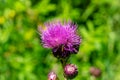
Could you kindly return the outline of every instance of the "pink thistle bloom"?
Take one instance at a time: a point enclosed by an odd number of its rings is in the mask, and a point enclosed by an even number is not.
[[[51,71],[48,75],[48,80],[59,80],[55,72]]]
[[[77,33],[76,30],[77,32],[77,26],[69,21],[70,22],[63,22],[65,23],[59,22],[54,22],[46,23],[45,25],[45,29],[42,29],[38,30],[42,33],[40,33],[43,46],[46,48],[51,48],[55,57],[57,57],[61,58],[69,56],[71,53],[77,53],[79,49],[79,46],[81,42],[81,38],[80,37]]]
[[[67,64],[64,68],[64,76],[65,76],[70,79],[71,79],[75,78],[78,74],[78,70],[76,66],[77,65],[71,64]]]

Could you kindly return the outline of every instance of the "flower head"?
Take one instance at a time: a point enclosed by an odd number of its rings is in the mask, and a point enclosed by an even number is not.
[[[67,57],[68,56],[72,53],[77,53],[79,49],[79,47],[81,40],[79,35],[77,34],[76,29],[77,31],[77,26],[71,22],[69,21],[70,22],[65,22],[63,23],[59,21],[58,22],[54,22],[46,23],[45,26],[47,28],[40,30],[41,32],[41,39],[44,47],[47,48],[51,48],[55,57],[59,57],[59,58],[63,57]]]
[[[76,65],[72,64],[67,64],[64,68],[64,76],[71,79],[75,78],[77,76],[78,72]]]
[[[48,80],[59,80],[55,72],[51,71],[48,75]]]
[[[101,71],[100,69],[95,67],[91,67],[90,70],[90,74],[96,77],[100,77],[102,72]]]

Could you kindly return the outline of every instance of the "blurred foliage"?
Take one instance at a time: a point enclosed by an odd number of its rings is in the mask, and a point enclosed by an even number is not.
[[[82,37],[82,42],[81,44],[79,53],[76,55],[72,55],[71,59],[71,62],[77,65],[79,70],[79,73],[75,80],[120,80],[120,25],[120,0],[0,0],[0,80],[47,80],[47,77],[48,73],[51,69],[55,71],[61,79],[59,80],[63,80],[63,75],[61,71],[62,69],[60,62],[55,58],[53,56],[50,49],[44,49],[40,43],[40,38],[38,33],[37,26],[42,24],[53,19],[68,20],[70,19],[79,25],[78,30],[79,33]],[[97,67],[101,70],[102,74],[100,77],[96,78],[90,75],[89,69],[93,66]]]

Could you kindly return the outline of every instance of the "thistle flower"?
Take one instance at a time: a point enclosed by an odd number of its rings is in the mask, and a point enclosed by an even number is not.
[[[78,73],[78,71],[76,65],[72,64],[67,64],[64,68],[64,73],[65,77],[69,78],[67,79],[72,79],[76,77]]]
[[[69,55],[73,53],[77,53],[79,49],[79,47],[81,40],[80,36],[77,34],[76,29],[77,31],[77,26],[71,22],[69,21],[70,22],[65,22],[63,23],[59,21],[57,22],[50,22],[45,24],[45,29],[41,29],[40,27],[39,31],[41,32],[40,36],[41,34],[41,39],[44,47],[47,48],[53,49],[52,50],[52,51],[55,57],[60,58],[65,58],[69,56]]]
[[[90,70],[90,74],[96,77],[102,76],[101,75],[101,70],[100,69],[95,67],[91,67]]]
[[[48,75],[48,80],[59,80],[55,72],[51,71]]]

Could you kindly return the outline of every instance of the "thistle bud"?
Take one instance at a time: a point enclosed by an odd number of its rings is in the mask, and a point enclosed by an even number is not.
[[[101,74],[101,70],[99,68],[91,67],[90,70],[90,74],[96,77],[99,77]]]
[[[78,71],[76,65],[72,64],[67,64],[64,68],[64,76],[68,78],[68,79],[72,79],[76,77],[78,73]]]
[[[48,80],[59,80],[55,72],[51,71],[48,75]]]

